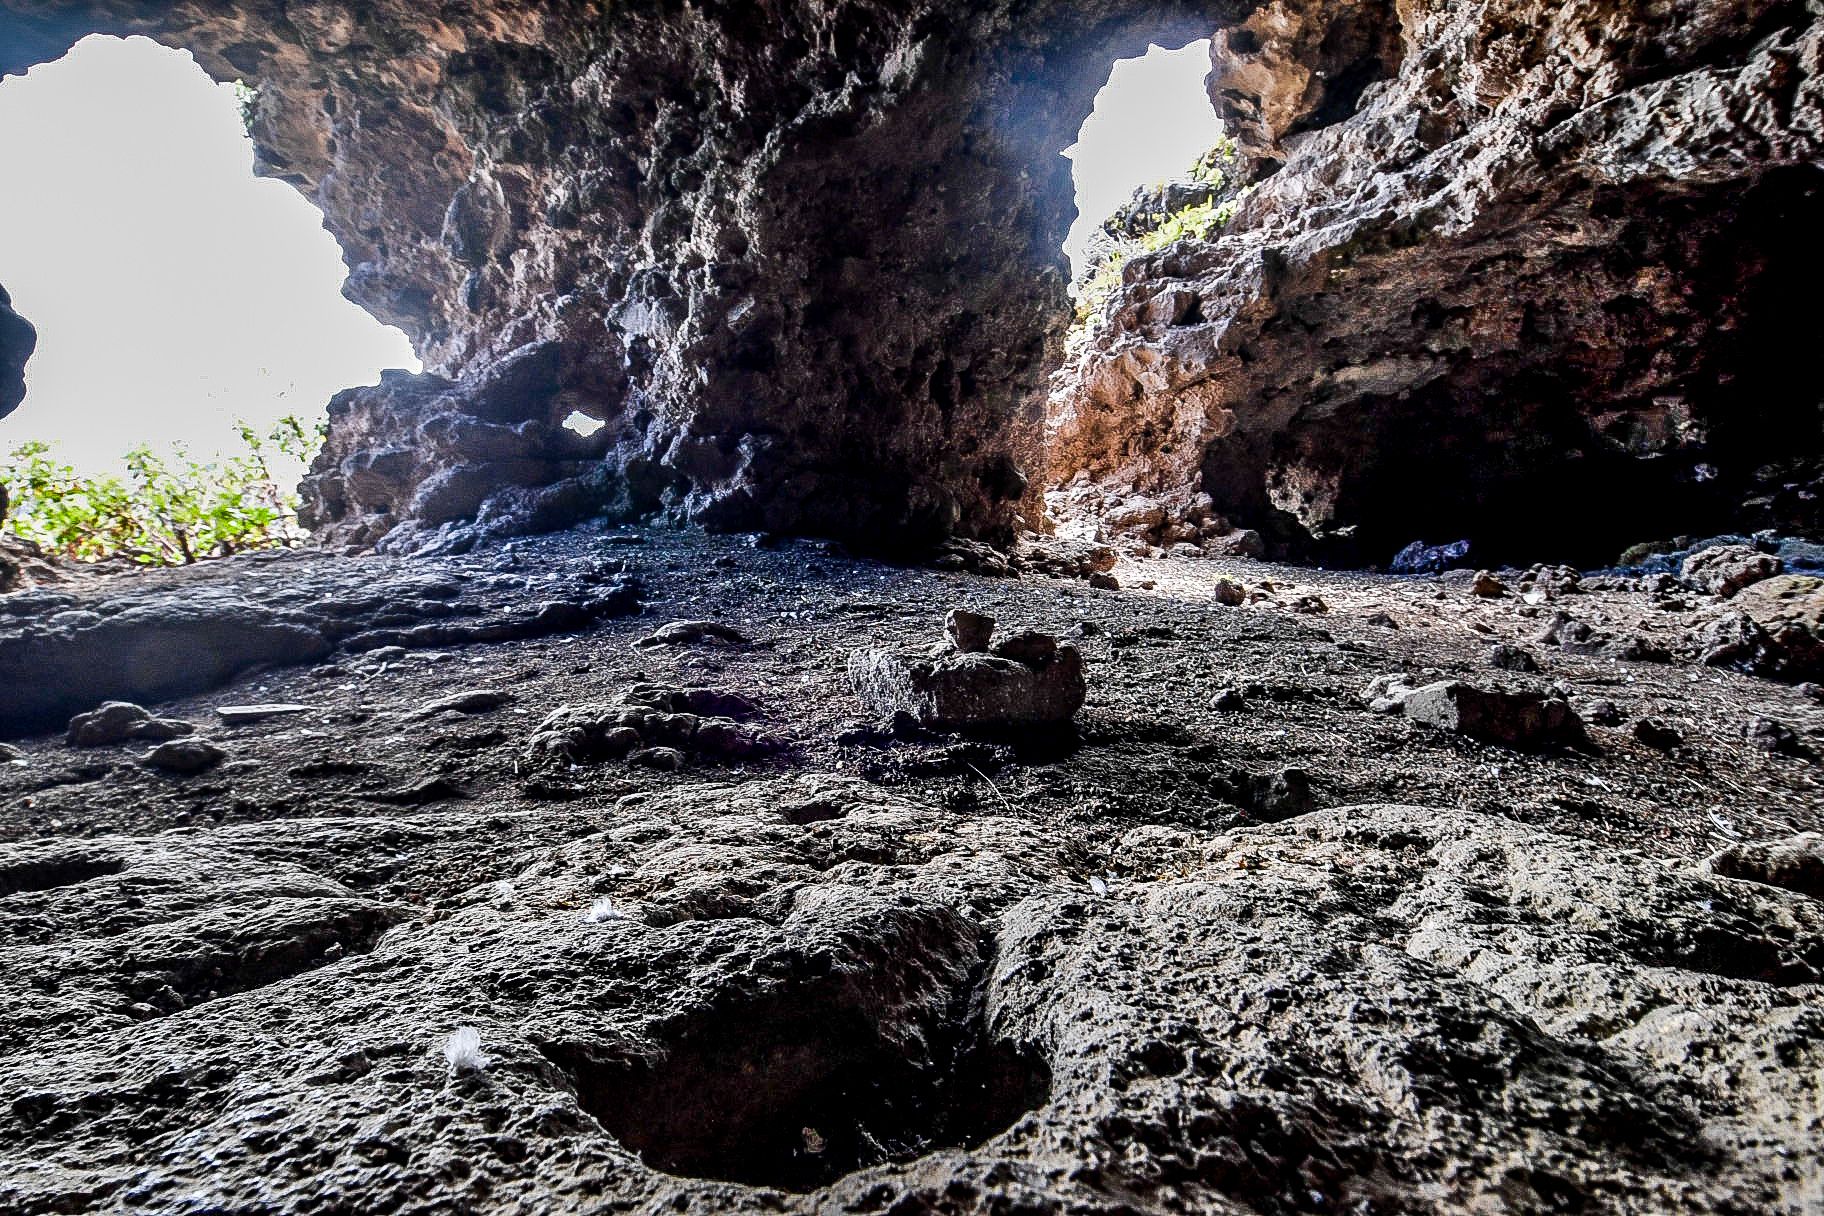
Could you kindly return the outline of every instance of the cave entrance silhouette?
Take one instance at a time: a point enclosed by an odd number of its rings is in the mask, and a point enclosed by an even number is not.
[[[84,37],[62,58],[0,80],[0,159],[14,188],[0,192],[0,281],[38,332],[38,346],[26,368],[27,398],[0,428],[0,452],[34,439],[55,443],[57,456],[86,473],[115,472],[126,449],[143,441],[159,449],[179,441],[199,456],[236,446],[236,418],[264,431],[288,414],[314,425],[334,391],[375,381],[384,366],[418,367],[408,339],[341,296],[347,269],[339,246],[298,184],[261,176],[247,126],[257,117],[258,97],[243,87],[212,81],[190,55],[144,38]]]
[[[1181,176],[1219,141],[1224,130],[1208,95],[1205,82],[1211,68],[1211,39],[1203,38],[1173,50],[1153,43],[1142,56],[1116,60],[1072,144],[1061,153],[1071,161],[1077,214],[1064,246],[1074,277],[1081,277],[1088,261],[1090,244],[1099,227],[1139,189]]]

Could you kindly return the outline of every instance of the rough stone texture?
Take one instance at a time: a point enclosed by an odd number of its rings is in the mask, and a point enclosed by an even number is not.
[[[1745,587],[1781,573],[1783,565],[1778,557],[1741,545],[1720,545],[1699,551],[1685,558],[1680,567],[1679,578],[1691,587],[1725,598],[1732,596]]]
[[[952,531],[1007,540],[1037,461],[1044,383],[1067,315],[1061,242],[1072,214],[1067,146],[1116,57],[1210,32],[1191,4],[896,0],[781,0],[756,6],[435,3],[185,4],[0,2],[0,71],[20,71],[92,31],[141,32],[194,51],[207,71],[259,87],[252,128],[262,169],[297,184],[323,211],[352,268],[347,294],[411,336],[428,370],[336,399],[329,442],[306,485],[311,522],[331,544],[412,549],[556,525],[596,511],[657,512],[719,526],[811,530],[880,544]],[[573,409],[608,423],[589,442],[558,432]]]
[[[484,557],[408,564],[384,559],[345,561],[318,555],[283,553],[233,559],[215,569],[194,568],[122,579],[119,594],[39,590],[0,598],[0,735],[15,735],[56,725],[112,700],[154,701],[217,687],[250,668],[312,662],[336,652],[357,653],[389,646],[421,649],[583,631],[605,618],[639,612],[639,587],[619,573],[620,564],[585,553],[549,565],[533,577],[506,572],[518,565],[512,553],[493,552]]]
[[[1417,535],[1470,535],[1496,561],[1554,544],[1565,558],[1598,561],[1643,537],[1695,530],[1752,494],[1766,511],[1808,476],[1785,466],[1818,454],[1817,402],[1802,387],[1809,343],[1798,323],[1824,260],[1815,224],[1824,134],[1818,71],[1824,23],[1803,4],[1772,2],[1380,3],[1293,0],[1264,6],[1216,36],[1211,92],[1261,179],[1226,231],[1133,259],[1052,400],[1047,481],[1088,471],[1118,494],[1137,490],[1177,509],[1207,492],[1218,511],[1287,545],[1380,561]],[[1819,526],[1815,496],[1785,526]]]
[[[933,657],[900,654],[879,650],[857,650],[847,664],[850,685],[872,711],[886,718],[904,712],[924,726],[936,729],[992,729],[1054,725],[1068,721],[1083,704],[1086,688],[1081,655],[1075,646],[1060,646],[1048,635],[1026,632],[997,645],[994,653],[959,652]]]
[[[254,823],[207,834],[18,844],[0,849],[0,954],[4,959],[0,1204],[23,1215],[82,1209],[400,1212],[447,1205],[475,1210],[908,1211],[1557,1211],[1572,1197],[1607,1212],[1803,1213],[1824,1200],[1815,1076],[1824,1063],[1824,907],[1799,895],[1695,873],[1492,818],[1420,808],[1366,805],[1220,836],[1141,826],[1119,841],[1122,874],[1092,890],[1044,826],[993,814],[957,815],[849,782],[777,780],[672,791],[593,811],[592,831],[568,843],[521,844],[517,871],[427,916],[328,878],[378,849],[447,850],[475,816]],[[477,1027],[485,1067],[453,1075],[441,1049],[457,1026]]]
[[[24,368],[36,345],[36,333],[34,327],[13,309],[10,296],[0,285],[0,418],[7,416],[20,404],[25,394]],[[4,499],[0,497],[0,522],[5,519]]]
[[[1693,633],[1693,647],[1703,664],[1723,666],[1793,682],[1824,678],[1824,577],[1790,574],[1765,579],[1746,588],[1729,602],[1728,610],[1700,625]]]
[[[1783,888],[1824,900],[1824,834],[1807,831],[1782,840],[1750,842],[1731,846],[1718,852],[1703,863],[1703,868],[1715,874]]]

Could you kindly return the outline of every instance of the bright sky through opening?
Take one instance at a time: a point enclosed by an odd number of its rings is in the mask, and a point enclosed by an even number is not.
[[[419,368],[405,337],[339,295],[347,271],[319,213],[293,186],[252,175],[252,154],[232,85],[215,85],[187,54],[145,40],[96,36],[83,39],[61,60],[0,81],[0,160],[8,179],[0,192],[0,279],[40,337],[26,372],[28,396],[0,428],[0,454],[31,438],[57,441],[62,458],[88,471],[117,470],[118,457],[137,442],[186,442],[198,456],[234,446],[232,419],[241,416],[262,427],[290,412],[314,422],[336,390],[376,382],[382,367]]]
[[[1080,270],[1084,246],[1091,233],[1139,187],[1180,175],[1215,144],[1223,129],[1203,85],[1210,68],[1210,42],[1206,38],[1174,51],[1152,46],[1143,57],[1116,61],[1106,86],[1098,94],[1091,114],[1080,129],[1078,141],[1062,153],[1072,160],[1078,215],[1065,244],[1074,272]]]

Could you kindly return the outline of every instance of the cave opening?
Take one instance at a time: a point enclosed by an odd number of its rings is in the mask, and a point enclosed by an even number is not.
[[[261,101],[246,85],[213,81],[190,54],[144,38],[97,35],[78,41],[62,58],[0,80],[0,157],[15,188],[0,192],[0,281],[37,330],[36,348],[26,367],[27,395],[0,430],[0,450],[40,442],[81,475],[119,472],[126,451],[142,444],[162,454],[182,450],[199,459],[236,448],[239,421],[264,435],[289,415],[312,435],[332,394],[346,386],[377,383],[382,368],[419,366],[408,339],[341,294],[349,269],[319,210],[292,184],[261,175],[249,132]],[[267,449],[275,484],[289,485],[302,473],[301,460]]]
[[[1205,88],[1211,65],[1211,40],[1205,37],[1172,50],[1154,42],[1141,57],[1116,59],[1073,143],[1061,152],[1071,162],[1077,214],[1064,245],[1075,280],[1080,281],[1095,262],[1106,259],[1109,236],[1103,224],[1133,200],[1136,191],[1151,187],[1156,191],[1185,176],[1196,162],[1220,142],[1224,130]]]

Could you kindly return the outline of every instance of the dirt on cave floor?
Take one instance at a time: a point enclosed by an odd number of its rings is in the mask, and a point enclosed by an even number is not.
[[[1667,858],[1698,859],[1732,842],[1824,828],[1824,707],[1790,686],[1685,662],[1628,662],[1570,653],[1532,641],[1552,611],[1672,644],[1709,597],[1666,612],[1627,579],[1585,578],[1582,589],[1543,605],[1474,595],[1464,577],[1410,578],[1213,559],[1123,560],[1116,591],[1048,577],[996,578],[858,560],[827,544],[652,531],[633,536],[579,531],[415,566],[519,573],[601,558],[620,559],[646,586],[644,613],[573,634],[443,649],[333,656],[318,664],[253,672],[223,687],[149,708],[191,721],[228,752],[220,767],[179,777],[137,764],[145,744],[73,749],[57,734],[18,740],[21,757],[0,767],[0,836],[8,840],[208,830],[248,821],[385,814],[406,822],[460,808],[460,827],[398,855],[339,858],[338,880],[385,897],[432,905],[519,869],[515,846],[539,847],[591,831],[597,807],[682,786],[755,777],[857,775],[950,812],[1010,814],[1047,825],[1072,843],[1085,875],[1124,872],[1116,842],[1139,824],[1215,832],[1287,813],[1252,799],[1247,778],[1302,769],[1315,808],[1389,802],[1484,813]],[[1052,630],[1084,651],[1089,695],[1071,738],[969,746],[944,738],[853,741],[870,716],[848,687],[844,663],[857,646],[922,650],[941,639],[944,613],[957,606],[987,613],[1007,627]],[[695,762],[675,773],[611,762],[532,772],[522,754],[540,719],[564,705],[612,700],[639,681],[722,688],[757,700],[764,729],[791,742],[787,754],[745,766]],[[1590,725],[1588,746],[1523,753],[1368,710],[1361,693],[1378,676],[1405,671],[1499,687],[1566,687],[1575,706],[1606,698],[1621,712],[1616,726]],[[78,599],[211,582],[238,566],[235,562],[181,571],[116,575],[74,585]],[[702,618],[736,626],[751,642],[637,646],[660,623]],[[263,563],[261,578],[329,568],[356,584],[389,559],[296,556]],[[472,688],[506,690],[511,702],[486,712],[418,716],[421,705]],[[241,726],[218,724],[213,707],[248,702],[299,702],[310,712]],[[1751,746],[1744,729],[1764,715],[1797,732],[1802,754],[1778,755]],[[1490,648],[1504,642],[1528,647],[1543,671],[1524,676],[1491,667]],[[1647,715],[1671,724],[1683,741],[1667,751],[1636,740],[1630,726]],[[1214,603],[1210,586],[1221,575],[1271,595],[1241,608]],[[1214,693],[1240,690],[1240,708],[1212,709]]]

